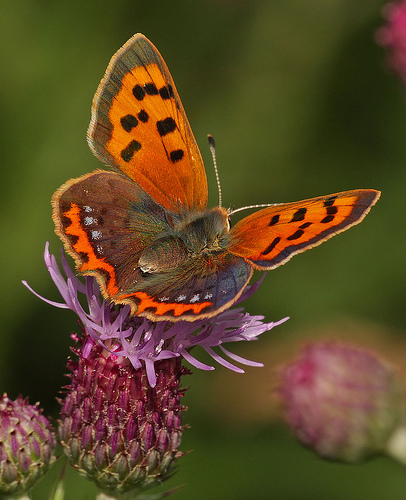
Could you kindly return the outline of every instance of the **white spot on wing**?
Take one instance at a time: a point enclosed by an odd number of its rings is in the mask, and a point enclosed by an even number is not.
[[[102,232],[98,230],[93,230],[92,232],[91,230],[91,235],[93,240],[97,240],[101,238],[102,236]]]
[[[97,221],[94,217],[88,216],[87,215],[84,219],[84,224],[87,226],[97,222]]]
[[[199,301],[200,299],[200,294],[196,294],[190,299],[190,303],[194,303]]]

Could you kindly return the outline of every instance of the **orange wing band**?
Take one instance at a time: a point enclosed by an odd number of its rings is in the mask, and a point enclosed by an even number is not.
[[[79,270],[85,274],[92,274],[99,271],[102,271],[108,274],[107,284],[104,286],[107,293],[110,297],[115,296],[119,290],[116,283],[116,277],[114,267],[103,259],[99,259],[96,255],[90,243],[86,232],[83,230],[80,219],[80,207],[72,202],[70,210],[62,214],[71,220],[71,224],[64,230],[67,235],[75,236],[78,238],[76,243],[71,246],[77,254],[85,254],[88,258],[87,262],[82,263]],[[76,258],[77,263],[79,262]]]
[[[178,317],[188,311],[190,311],[197,315],[204,309],[213,303],[208,301],[205,302],[192,304],[172,303],[159,302],[155,300],[145,292],[134,292],[136,293],[122,295],[116,298],[123,301],[127,299],[134,298],[138,301],[140,301],[137,308],[137,315],[149,308],[154,308],[155,310],[154,315],[163,316],[173,311],[173,316]]]

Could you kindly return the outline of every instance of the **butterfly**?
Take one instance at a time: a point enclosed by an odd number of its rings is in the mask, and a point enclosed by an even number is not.
[[[98,170],[68,181],[55,192],[52,199],[53,215],[57,233],[81,274],[94,276],[98,282],[103,296],[117,304],[130,304],[132,315],[143,316],[151,320],[190,321],[214,316],[236,302],[252,277],[254,270],[271,270],[285,263],[293,256],[317,245],[361,221],[380,196],[378,191],[370,189],[352,190],[292,203],[270,205],[247,216],[230,228],[229,218],[232,212],[222,207],[207,208],[208,190],[204,164],[171,75],[162,57],[154,45],[144,35],[136,34],[113,56],[95,94],[87,137],[90,148],[100,160],[111,167],[113,171]]]

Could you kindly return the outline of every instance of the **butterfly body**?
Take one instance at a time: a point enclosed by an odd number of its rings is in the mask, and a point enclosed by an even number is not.
[[[163,273],[176,273],[181,275],[191,270],[196,277],[203,277],[216,272],[224,259],[229,245],[228,217],[226,211],[218,208],[207,210],[190,214],[178,220],[171,217],[171,224],[141,253],[138,264],[142,274],[151,276],[160,274],[163,279]]]
[[[53,216],[57,233],[82,274],[95,276],[100,285],[103,296],[118,304],[130,304],[132,313],[154,320],[194,320],[215,315],[235,303],[250,280],[254,269],[269,270],[283,264],[294,255],[314,246],[361,221],[380,195],[376,190],[354,190],[288,204],[276,204],[255,212],[239,221],[230,229],[230,212],[221,207],[207,208],[207,182],[203,162],[171,75],[157,49],[142,35],[135,35],[113,57],[95,95],[88,135],[89,145],[96,155],[116,171],[99,170],[67,182],[53,195]]]

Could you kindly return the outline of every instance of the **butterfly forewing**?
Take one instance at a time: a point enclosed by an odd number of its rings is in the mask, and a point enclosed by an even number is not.
[[[380,193],[374,190],[354,190],[297,202],[272,206],[256,212],[238,222],[232,229],[232,242],[230,251],[234,254],[250,260],[256,268],[266,270],[272,269],[284,263],[294,255],[317,245],[337,234],[360,222],[379,198]]]
[[[205,208],[207,204],[207,182],[203,161],[172,78],[166,65],[155,46],[142,35],[138,34],[132,37],[113,57],[94,97],[91,121],[88,132],[88,141],[93,152],[103,161],[119,169],[135,181],[160,204],[169,210],[177,212]]]

